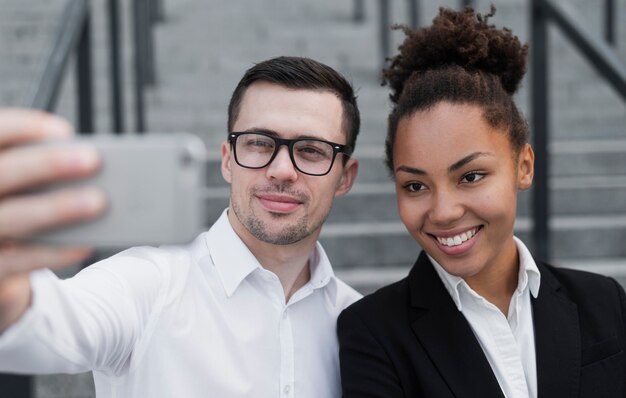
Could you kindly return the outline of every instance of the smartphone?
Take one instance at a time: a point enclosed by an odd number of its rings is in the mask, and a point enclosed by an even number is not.
[[[206,148],[202,140],[194,135],[182,133],[156,134],[149,133],[142,135],[135,134],[80,136],[70,141],[47,143],[43,145],[91,145],[99,151],[102,161],[100,172],[92,178],[56,185],[46,189],[55,189],[83,184],[100,187],[106,195],[108,204],[105,214],[100,218],[43,233],[34,239],[40,242],[68,245],[87,245],[97,248],[121,248],[139,245],[152,245],[189,242],[205,227],[205,206],[203,198],[207,160]]]

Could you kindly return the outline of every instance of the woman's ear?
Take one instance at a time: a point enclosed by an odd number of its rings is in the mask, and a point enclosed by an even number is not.
[[[530,144],[525,144],[520,153],[518,157],[518,178],[517,184],[519,190],[525,190],[531,187],[534,175],[534,152]]]

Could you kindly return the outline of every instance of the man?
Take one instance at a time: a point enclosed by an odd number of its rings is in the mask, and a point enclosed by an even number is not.
[[[359,165],[350,157],[360,125],[353,88],[333,69],[309,59],[282,57],[260,63],[247,71],[234,92],[229,108],[228,137],[222,146],[222,175],[231,185],[230,205],[215,224],[187,247],[133,248],[89,267],[70,280],[60,281],[48,270],[25,274],[31,264],[56,265],[84,256],[82,249],[32,248],[18,244],[4,245],[0,269],[0,371],[35,373],[93,371],[98,397],[340,397],[340,391],[335,323],[338,313],[360,296],[334,276],[326,255],[317,240],[334,198],[350,191]],[[44,226],[95,215],[103,207],[97,192],[82,192],[78,214],[68,211],[65,218],[34,220],[19,236],[10,236],[6,225],[12,221],[11,206],[30,205],[13,194],[24,182],[5,189],[0,204],[0,238],[18,238]],[[0,154],[0,173],[19,162],[15,153],[26,149],[6,146],[28,140],[17,132],[21,126],[0,116],[0,129],[18,138],[5,141]],[[84,175],[98,166],[93,154],[75,154],[74,161],[60,161],[66,176]],[[50,175],[26,181],[50,180]]]

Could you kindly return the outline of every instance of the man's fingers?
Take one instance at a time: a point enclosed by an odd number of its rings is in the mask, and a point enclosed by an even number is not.
[[[92,251],[91,249],[79,247],[66,247],[62,248],[39,245],[23,245],[11,243],[12,244],[0,244],[0,280],[8,276],[20,273],[23,273],[42,268],[59,268],[76,264],[88,258]]]
[[[106,206],[106,200],[103,193],[99,190],[94,188],[83,188],[79,189],[68,189],[42,194],[18,197],[8,198],[0,202],[0,241],[24,238],[38,232],[44,231],[53,227],[64,225],[73,222],[90,219],[103,213]]]
[[[94,173],[100,167],[100,157],[95,149],[86,145],[80,145],[69,148],[60,146],[56,147],[26,146],[5,150],[0,155],[0,196],[28,188],[41,185],[50,182],[72,178],[84,177]]]
[[[11,108],[0,109],[0,149],[4,147],[39,141],[45,139],[55,139],[67,138],[72,135],[73,129],[71,124],[62,118],[45,112],[34,110]]]

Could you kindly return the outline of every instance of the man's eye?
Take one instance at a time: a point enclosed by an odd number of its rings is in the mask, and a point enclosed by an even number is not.
[[[263,147],[272,146],[270,142],[259,140],[251,140],[253,141],[249,141],[248,144],[250,146]]]
[[[247,139],[243,144],[242,149],[244,148],[248,150],[257,151],[269,151],[273,150],[274,146],[273,140],[271,141],[260,139]]]
[[[485,177],[484,173],[475,172],[471,172],[464,175],[461,180],[462,183],[473,183],[478,181]]]
[[[319,155],[324,155],[324,153],[320,150],[318,148],[312,147],[308,146],[310,147],[304,147],[299,149],[300,152],[304,154]]]

